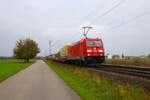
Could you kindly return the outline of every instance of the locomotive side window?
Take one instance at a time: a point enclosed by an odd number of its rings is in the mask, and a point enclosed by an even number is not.
[[[102,42],[100,41],[87,41],[87,46],[101,46],[102,44]]]

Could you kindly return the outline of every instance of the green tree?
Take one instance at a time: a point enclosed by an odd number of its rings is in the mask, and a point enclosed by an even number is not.
[[[39,47],[38,49],[38,44],[34,41],[29,38],[25,39],[22,39],[18,40],[15,47],[13,51],[14,51],[14,56],[18,59],[24,59],[25,62],[29,62],[29,60],[36,57],[36,56],[40,51]]]

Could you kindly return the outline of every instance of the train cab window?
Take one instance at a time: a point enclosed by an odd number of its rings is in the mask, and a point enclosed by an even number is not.
[[[102,44],[102,42],[100,41],[87,41],[87,46],[101,46]]]

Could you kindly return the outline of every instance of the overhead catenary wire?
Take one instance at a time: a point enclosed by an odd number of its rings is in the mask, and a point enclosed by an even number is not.
[[[127,0],[122,0],[120,1],[115,5],[105,12],[97,17],[97,18],[92,21],[88,26],[92,26],[90,25],[99,19],[103,17],[112,11],[119,6]],[[72,37],[76,36],[77,35],[72,35]],[[102,3],[102,4],[106,2],[103,2],[106,0],[104,0]],[[91,12],[88,14],[89,15]],[[101,5],[101,4],[100,3],[100,5]]]
[[[122,22],[117,25],[114,26],[107,30],[105,31],[108,31],[116,29],[122,26],[123,25],[127,24],[135,20],[148,14],[150,14],[150,11],[146,12],[145,12],[141,14],[137,15]],[[110,9],[101,15],[96,18],[98,19],[96,19],[90,23],[91,25],[94,21],[101,20],[99,19],[105,16],[111,12],[116,8],[120,6],[120,5],[126,1],[127,0],[122,0]],[[104,30],[103,32],[105,32]],[[129,15],[130,15],[130,14],[129,13]]]
[[[136,16],[129,19],[120,23],[119,24],[114,26],[107,30],[105,31],[108,31],[119,28],[120,27],[125,24],[129,23],[139,18],[140,17],[141,17],[150,13],[150,11],[148,12],[146,14],[146,12],[142,14],[138,15],[136,15]],[[102,14],[97,17],[95,17],[97,18],[93,20],[90,24],[94,23],[95,21],[100,20],[100,19],[108,14],[118,7],[126,1],[127,0],[120,0],[122,1],[118,2],[115,6],[111,7],[112,8],[108,10]],[[72,37],[73,37],[73,39],[76,34],[74,36],[74,33]],[[103,32],[105,32],[104,30]],[[61,40],[61,42],[62,42],[62,41]]]
[[[105,3],[106,5],[106,0],[103,0],[102,2],[98,4],[98,6],[94,9],[90,10],[90,11],[86,16],[84,19],[85,19],[91,15],[93,15],[93,13],[97,12],[94,10],[96,10],[100,7],[104,7]]]
[[[130,16],[124,16],[127,15],[132,15],[133,13],[138,11],[142,9],[140,8],[148,7],[149,7],[149,6],[145,4],[140,6],[137,8],[133,8],[135,9],[130,12],[125,13],[125,15],[121,16],[115,20],[114,20],[107,24],[113,24],[114,21],[115,23],[118,22],[118,21],[128,17]],[[148,8],[148,9],[149,9],[150,8]]]
[[[125,24],[127,24],[135,20],[148,14],[150,14],[150,11],[143,13],[135,16],[127,20],[122,22],[117,25],[114,26],[107,30],[105,31],[108,31],[119,28],[120,27]],[[90,27],[91,25],[91,24],[98,20],[101,20],[99,19],[103,17],[112,11],[126,1],[127,0],[123,0],[121,1],[114,6],[113,5],[112,9],[110,9],[101,15],[96,18],[98,19],[96,19],[90,23]],[[103,32],[105,32],[104,30]]]
[[[100,15],[89,24],[90,25],[94,23],[98,20],[111,12],[122,4],[127,0],[122,0],[108,10],[102,14]]]
[[[146,11],[148,12],[145,12],[141,14],[139,14],[127,20],[120,23],[119,24],[112,27],[107,30],[102,32],[102,33],[108,31],[116,29],[122,26],[123,25],[127,24],[133,21],[146,15],[150,14],[150,11]]]
[[[106,0],[104,0],[99,4],[98,5],[95,9],[94,9],[89,12],[84,19],[85,19],[91,15],[95,15],[93,13],[97,11],[93,11],[97,8],[98,9],[100,7],[104,7],[105,3],[106,5]],[[77,35],[73,34],[72,33],[71,37],[77,37]],[[80,25],[82,24],[84,23],[80,23]],[[83,27],[82,25],[81,27]],[[83,33],[84,33],[84,32],[83,31]]]

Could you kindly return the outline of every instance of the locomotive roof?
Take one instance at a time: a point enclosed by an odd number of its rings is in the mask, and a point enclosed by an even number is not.
[[[82,38],[81,40],[76,42],[72,43],[72,45],[78,44],[80,41],[87,40],[91,40],[92,41],[97,40],[101,40],[101,38]]]
[[[81,41],[84,40],[102,40],[99,38],[82,38]]]

